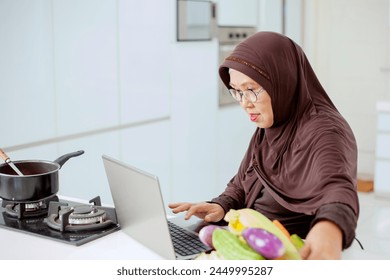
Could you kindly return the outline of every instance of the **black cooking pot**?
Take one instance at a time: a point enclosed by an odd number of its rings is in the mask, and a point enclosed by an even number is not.
[[[13,169],[6,163],[0,164],[0,197],[5,200],[11,200],[17,202],[29,202],[38,201],[56,194],[59,189],[58,171],[68,159],[78,156],[85,152],[81,150],[63,155],[54,161],[36,160],[29,160],[13,161],[17,168],[22,172],[24,176],[17,175]]]

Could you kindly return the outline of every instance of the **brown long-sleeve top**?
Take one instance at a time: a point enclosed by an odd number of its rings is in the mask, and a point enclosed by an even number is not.
[[[300,237],[305,238],[311,227],[319,220],[329,220],[337,224],[343,232],[343,249],[348,248],[354,240],[357,223],[357,216],[354,212],[351,207],[346,204],[337,202],[331,202],[321,205],[310,213],[304,213],[290,210],[284,207],[274,199],[270,192],[264,187],[259,179],[260,174],[256,173],[256,163],[254,159],[250,160],[253,156],[253,151],[250,147],[242,162],[237,175],[233,177],[222,194],[212,200],[212,202],[217,203],[222,206],[226,213],[231,209],[252,208],[263,214],[272,220],[279,220],[286,228],[289,232],[298,234]]]

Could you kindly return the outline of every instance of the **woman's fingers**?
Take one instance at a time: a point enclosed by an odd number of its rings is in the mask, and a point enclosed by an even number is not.
[[[191,203],[183,202],[179,203],[171,203],[167,206],[172,209],[172,212],[176,214],[185,211],[187,211],[192,205]]]
[[[181,202],[179,203],[171,203],[167,206],[173,210],[171,211],[175,214],[187,211],[184,217],[187,220],[194,216],[199,217],[197,218],[203,219],[207,222],[215,222],[219,221],[223,218],[224,214],[223,208],[217,204],[212,204],[204,202],[196,203]]]

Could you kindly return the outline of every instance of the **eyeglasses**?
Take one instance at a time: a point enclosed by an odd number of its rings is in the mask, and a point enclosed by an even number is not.
[[[264,88],[261,87],[261,88],[255,91],[250,89],[244,91],[240,91],[232,88],[233,89],[229,89],[229,91],[231,95],[235,100],[240,102],[242,101],[242,97],[245,96],[246,99],[252,103],[256,102],[257,101],[257,97],[260,93],[264,91]]]

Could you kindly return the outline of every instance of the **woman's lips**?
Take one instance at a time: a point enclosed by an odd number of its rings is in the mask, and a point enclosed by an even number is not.
[[[253,122],[255,122],[257,119],[259,115],[260,114],[249,114],[250,116],[250,120]]]

